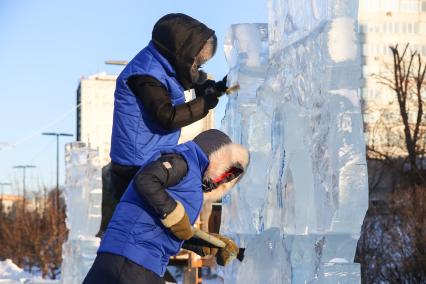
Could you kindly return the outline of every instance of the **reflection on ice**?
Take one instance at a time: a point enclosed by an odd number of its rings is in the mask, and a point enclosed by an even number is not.
[[[342,0],[269,0],[269,27],[265,24],[238,24],[231,27],[225,42],[225,52],[230,66],[229,85],[239,83],[242,89],[236,94],[230,96],[222,127],[234,140],[248,147],[251,152],[251,166],[238,188],[223,200],[222,233],[236,237],[242,246],[247,246],[246,258],[242,264],[236,263],[222,271],[226,283],[302,283],[306,281],[316,283],[359,283],[359,264],[353,263],[356,245],[364,215],[368,205],[366,165],[359,93],[361,67],[356,25],[357,11],[357,1]]]

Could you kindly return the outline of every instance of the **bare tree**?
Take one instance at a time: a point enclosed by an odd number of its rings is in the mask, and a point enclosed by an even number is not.
[[[395,159],[397,155],[403,162],[398,164],[402,167],[400,170],[409,176],[410,181],[416,184],[425,184],[426,182],[424,167],[426,147],[426,122],[424,118],[424,101],[421,94],[426,92],[426,83],[425,79],[426,71],[426,66],[420,54],[409,49],[409,44],[406,44],[404,48],[400,49],[398,45],[389,47],[393,56],[393,64],[389,67],[389,74],[378,74],[374,75],[378,80],[378,82],[392,90],[395,95],[399,112],[400,122],[386,129],[387,121],[379,121],[380,127],[385,133],[389,143],[383,147],[376,147],[373,142],[368,148],[369,157],[373,157],[389,161]],[[396,149],[400,150],[397,152],[393,151]]]
[[[426,135],[425,102],[426,86],[425,81],[426,65],[421,55],[415,51],[411,51],[407,43],[402,49],[396,45],[390,47],[392,58],[385,71],[379,74],[373,75],[380,84],[391,90],[393,99],[383,97],[379,100],[367,101],[365,105],[365,112],[372,123],[366,123],[366,131],[368,135],[367,157],[368,163],[370,193],[374,192],[362,228],[357,248],[356,259],[361,265],[362,283],[426,283],[426,256],[426,232],[425,227],[426,221],[426,169],[425,165]]]
[[[27,207],[23,211],[24,203],[28,202],[24,197],[22,201],[16,202],[10,211],[0,210],[0,258],[9,258],[19,266],[24,268],[29,271],[38,270],[42,273],[43,277],[48,277],[56,280],[62,260],[62,245],[66,237],[67,232],[65,224],[65,206],[62,199],[60,203],[59,210],[57,210],[55,199],[56,194],[55,190],[48,192],[45,190],[43,194],[34,200],[34,208],[30,209]],[[1,205],[0,209],[3,209]]]

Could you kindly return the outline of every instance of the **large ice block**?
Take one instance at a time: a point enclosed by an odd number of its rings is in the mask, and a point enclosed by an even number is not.
[[[237,263],[221,271],[226,283],[360,283],[359,265],[353,262],[357,240],[368,204],[368,198],[365,149],[359,91],[361,75],[360,51],[357,39],[357,1],[347,0],[269,0],[269,24],[238,24],[231,27],[225,42],[226,57],[230,66],[229,85],[239,83],[242,89],[236,94],[230,95],[222,127],[235,141],[247,146],[251,152],[250,168],[237,188],[223,199],[223,208],[221,232],[237,239],[241,246],[247,246],[247,256],[242,264]]]
[[[61,272],[61,282],[70,284],[81,283],[89,270],[96,256],[96,252],[99,245],[99,238],[94,237],[100,225],[101,215],[101,202],[102,192],[101,167],[99,161],[99,155],[97,150],[90,149],[85,143],[77,142],[66,144],[65,150],[66,178],[64,195],[65,197],[67,218],[66,223],[68,230],[68,237],[63,246],[63,260]]]

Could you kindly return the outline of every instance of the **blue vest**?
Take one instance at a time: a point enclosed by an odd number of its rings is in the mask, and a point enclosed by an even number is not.
[[[123,256],[144,267],[154,272],[162,277],[164,275],[170,256],[176,255],[182,246],[183,242],[172,235],[168,229],[163,226],[159,218],[140,197],[135,189],[132,181],[117,206],[103,238],[98,253],[110,253]],[[145,163],[158,159],[162,153],[176,153],[181,155],[186,160],[188,167],[187,175],[175,186],[168,188],[167,191],[174,199],[180,201],[184,207],[192,225],[199,216],[203,201],[202,182],[202,177],[209,163],[208,158],[195,142],[190,141],[165,151],[154,153]]]
[[[131,91],[127,85],[127,79],[133,75],[145,75],[153,77],[162,83],[170,95],[171,101],[174,106],[185,102],[184,89],[175,77],[175,71],[168,61],[157,51],[152,42],[149,45],[136,55],[128,64],[120,74],[116,82],[113,121],[110,156],[112,161],[118,164],[124,165],[141,166],[147,158],[149,158],[153,152],[169,147],[177,145],[180,134],[180,130],[166,130],[160,126],[145,108],[140,100]]]

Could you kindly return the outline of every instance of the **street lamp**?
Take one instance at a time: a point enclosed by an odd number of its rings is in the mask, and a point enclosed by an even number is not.
[[[0,182],[1,192],[1,199],[3,199],[3,195],[4,193],[3,188],[6,186],[10,186],[13,184],[6,182]]]
[[[59,138],[60,136],[71,137],[74,135],[72,134],[66,133],[46,132],[47,133],[42,133],[42,135],[51,136],[56,136],[56,192],[55,197],[56,207],[59,212]]]
[[[48,133],[42,133],[42,135],[51,136],[56,136],[56,147],[57,151],[56,160],[56,187],[59,191],[59,137],[62,136],[70,137],[74,135],[73,134],[63,133],[56,133],[50,132]]]
[[[31,165],[16,165],[18,166],[14,166],[13,168],[22,169],[23,171],[23,193],[24,199],[26,196],[26,169],[30,168],[34,168],[37,166]]]

